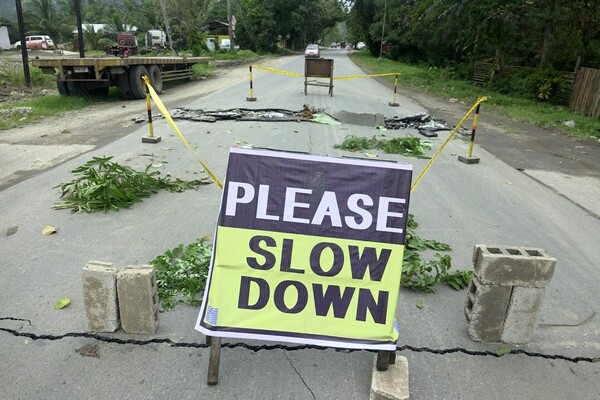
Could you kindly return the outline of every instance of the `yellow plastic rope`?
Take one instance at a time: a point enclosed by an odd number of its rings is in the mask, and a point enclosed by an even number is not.
[[[450,140],[474,111],[478,105],[489,99],[485,96],[482,97],[478,99],[478,100],[458,124],[457,124],[449,135],[427,164],[421,173],[412,185],[411,189],[411,193],[413,192],[436,159]]]
[[[220,189],[223,189],[223,183],[219,179],[205,163],[198,157],[189,144],[174,122],[170,115],[168,111],[151,85],[150,85],[148,77],[144,75],[143,78],[149,90],[151,96],[161,113],[171,126],[183,143],[211,177]]]

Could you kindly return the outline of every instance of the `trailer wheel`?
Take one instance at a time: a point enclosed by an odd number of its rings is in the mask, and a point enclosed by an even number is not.
[[[70,94],[66,81],[60,80],[60,77],[57,77],[57,87],[58,91],[61,96],[69,96]]]
[[[67,84],[68,92],[73,96],[80,97],[84,97],[89,96],[93,94],[93,90],[88,87],[85,83],[86,82],[74,81],[68,81]]]
[[[151,65],[148,67],[148,71],[151,85],[157,93],[162,93],[163,87],[162,77],[160,67],[156,65]]]
[[[144,99],[146,96],[145,84],[142,78],[143,75],[149,76],[148,70],[145,66],[141,65],[137,65],[129,69],[129,80],[133,97],[137,99]]]
[[[118,88],[121,98],[129,100],[134,99],[134,97],[132,93],[130,84],[129,79],[129,74],[127,73],[118,74],[117,83]]]
[[[123,39],[121,39],[118,41],[119,45],[123,45],[121,46],[125,45],[125,40]]]

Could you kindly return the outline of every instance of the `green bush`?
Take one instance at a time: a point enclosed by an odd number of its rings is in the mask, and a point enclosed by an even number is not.
[[[538,70],[529,76],[530,81],[536,90],[536,98],[543,102],[548,102],[552,104],[563,104],[565,99],[565,90],[566,84],[560,73],[554,70],[542,69],[543,70]]]

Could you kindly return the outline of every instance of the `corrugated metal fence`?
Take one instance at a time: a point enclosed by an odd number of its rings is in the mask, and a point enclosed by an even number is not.
[[[577,73],[570,102],[570,107],[572,110],[582,112],[584,115],[592,117],[600,117],[600,69],[584,68],[580,68]]]

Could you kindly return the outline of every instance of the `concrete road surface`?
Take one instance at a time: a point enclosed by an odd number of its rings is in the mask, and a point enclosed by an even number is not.
[[[248,342],[223,349],[218,386],[206,386],[208,355],[203,336],[193,329],[198,309],[183,305],[161,315],[156,335],[128,335],[121,331],[98,338],[85,337],[81,268],[90,260],[111,262],[120,267],[148,262],[168,249],[214,232],[221,192],[215,184],[177,194],[160,192],[129,209],[111,213],[77,214],[49,208],[59,197],[58,185],[73,179],[69,171],[96,156],[114,156],[114,160],[141,170],[151,162],[164,164],[160,171],[185,180],[204,176],[201,167],[163,120],[157,120],[154,129],[163,138],[159,144],[141,144],[148,128],[136,125],[129,135],[0,192],[0,399],[368,399],[374,353],[298,348],[292,344],[261,351],[256,346],[269,343]],[[410,366],[410,394],[412,399],[600,399],[600,363],[574,362],[575,357],[600,357],[600,269],[600,220],[546,186],[479,149],[480,164],[468,165],[458,162],[457,155],[466,155],[467,142],[452,140],[411,197],[410,209],[419,223],[419,236],[450,243],[454,269],[471,269],[471,255],[475,243],[541,247],[559,261],[540,313],[540,324],[528,346],[473,343],[468,334],[463,310],[467,293],[440,286],[435,295],[401,290],[397,311],[401,332],[398,343]],[[248,80],[193,100],[187,107],[207,110],[235,108],[281,108],[299,111],[305,103],[331,112],[381,113],[392,118],[428,111],[409,99],[398,96],[399,108],[388,107],[393,92],[371,79],[336,81],[332,98],[325,88],[310,87],[305,97],[303,79],[264,71],[254,71],[254,103],[247,102]],[[361,156],[333,148],[349,134],[370,137],[384,133],[388,138],[412,133],[404,131],[378,131],[375,127],[346,124],[332,126],[306,122],[225,122],[209,123],[178,121],[179,127],[199,156],[223,179],[229,147],[241,144],[335,156]],[[341,49],[322,53],[335,60],[335,75],[362,75]],[[379,158],[412,163],[417,177],[427,160],[377,153]],[[502,347],[525,350],[533,354],[509,354],[500,358],[478,354]],[[297,57],[278,66],[280,70],[302,73],[305,58]],[[99,357],[84,357],[74,351],[86,344],[98,344]],[[59,311],[53,309],[54,302],[68,295],[72,305]],[[55,235],[42,236],[41,231],[47,224],[59,228]],[[432,140],[431,156],[443,140],[444,134]],[[164,338],[181,346],[149,341]],[[421,310],[415,306],[418,299],[425,305]],[[121,344],[111,339],[130,341]]]

